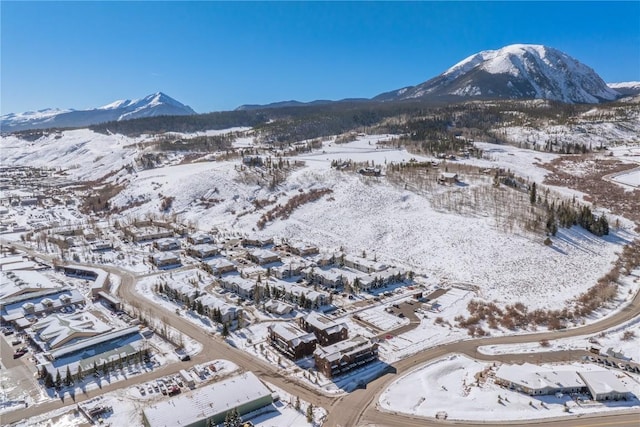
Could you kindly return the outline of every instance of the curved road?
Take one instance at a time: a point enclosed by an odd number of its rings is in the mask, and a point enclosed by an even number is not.
[[[101,265],[91,265],[122,277],[117,293],[127,303],[141,307],[149,315],[160,319],[167,318],[171,326],[203,344],[202,352],[192,357],[190,364],[180,363],[170,364],[152,372],[136,376],[129,380],[117,382],[99,389],[75,396],[76,403],[110,391],[175,373],[184,368],[216,359],[227,359],[238,365],[241,369],[253,371],[260,377],[293,395],[327,409],[329,415],[324,425],[349,427],[359,425],[394,426],[441,426],[447,424],[463,425],[470,427],[489,424],[442,421],[386,412],[377,409],[377,398],[395,379],[427,362],[452,353],[461,353],[473,358],[485,360],[500,360],[513,363],[530,362],[532,357],[541,362],[578,359],[585,352],[579,351],[567,351],[517,355],[483,355],[477,351],[478,346],[535,342],[545,339],[551,340],[600,332],[627,321],[640,314],[640,293],[621,311],[604,319],[585,326],[559,331],[466,340],[443,345],[426,350],[395,363],[391,368],[394,373],[388,373],[368,383],[365,387],[339,397],[322,395],[320,391],[285,376],[286,372],[262,361],[241,350],[232,347],[222,340],[212,336],[199,327],[166,308],[154,304],[135,291],[136,277],[130,272],[116,267]],[[532,422],[548,426],[640,426],[640,412],[635,411],[630,413],[575,417]],[[0,419],[4,425],[53,410],[69,404],[69,400],[50,402],[3,414]],[[13,242],[2,242],[21,248],[32,255],[35,251]]]

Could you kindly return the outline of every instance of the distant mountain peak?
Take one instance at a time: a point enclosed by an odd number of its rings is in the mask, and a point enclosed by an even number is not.
[[[607,86],[624,96],[631,96],[640,95],[640,81],[628,81],[630,82],[607,83]]]
[[[382,94],[373,99],[384,100],[398,100],[430,97],[434,98],[537,99],[546,99],[569,103],[594,103],[613,100],[619,97],[619,93],[607,86],[594,70],[555,48],[533,44],[512,44],[496,50],[481,51],[462,60],[438,76],[422,84]]]
[[[18,113],[12,113],[0,117],[0,126],[3,132],[9,132],[22,130],[58,127],[81,127],[111,121],[116,121],[164,115],[188,115],[197,114],[194,110],[162,92],[157,92],[143,98],[131,100],[119,100],[97,108],[86,110],[67,110],[47,109],[36,112]]]

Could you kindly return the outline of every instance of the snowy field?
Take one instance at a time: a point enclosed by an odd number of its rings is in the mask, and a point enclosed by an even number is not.
[[[638,188],[640,187],[640,168],[638,168],[626,173],[617,175],[614,177],[611,179],[616,182],[633,187]]]
[[[504,388],[495,384],[490,374],[495,371],[495,367],[490,363],[479,362],[460,355],[450,355],[418,369],[397,380],[380,396],[379,404],[384,410],[431,418],[446,414],[448,420],[491,421],[527,420],[612,411],[634,408],[640,408],[640,402],[635,396],[633,400],[601,403],[593,401],[574,401],[571,396],[531,396]],[[600,371],[604,368],[589,364],[576,363],[568,365],[542,365],[542,369],[552,368],[557,371],[575,369],[583,371]],[[632,392],[636,396],[640,396],[640,375],[622,375],[620,379]],[[489,374],[477,382],[476,374],[482,372]],[[565,412],[565,404],[570,408],[570,413]]]

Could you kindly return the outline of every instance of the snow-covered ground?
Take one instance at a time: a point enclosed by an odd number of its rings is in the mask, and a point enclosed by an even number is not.
[[[380,355],[383,360],[392,363],[425,349],[434,347],[438,345],[468,338],[467,330],[456,328],[455,316],[467,314],[467,305],[474,297],[474,293],[468,290],[456,288],[450,288],[446,293],[435,300],[426,304],[416,313],[421,320],[420,324],[416,328],[397,336],[393,335],[380,342]]]
[[[136,426],[143,425],[142,410],[152,402],[171,399],[161,393],[161,388],[168,384],[177,382],[171,377],[166,377],[136,386],[108,393],[80,404],[85,410],[100,406],[113,408],[104,414],[102,424],[114,426]],[[271,384],[267,383],[268,387],[279,395],[280,400],[274,403],[267,409],[244,417],[245,421],[251,421],[258,427],[294,427],[310,425],[306,419],[306,411],[309,403],[300,399],[300,410],[295,409],[295,397],[276,387]],[[72,405],[38,416],[22,420],[13,427],[71,427],[87,425],[87,419]],[[227,360],[217,360],[193,368],[192,376],[196,381],[196,387],[216,381],[222,380],[237,371],[237,366]],[[313,410],[315,423],[321,423],[327,413],[325,409],[317,407]],[[213,365],[217,368],[214,375],[209,374],[204,378],[194,373],[198,371],[210,371],[202,368]],[[188,393],[188,388],[183,386],[183,392]],[[144,395],[140,392],[144,388]]]
[[[526,144],[533,146],[543,147],[548,143],[554,144],[554,150],[560,150],[563,143],[577,145],[585,145],[590,149],[595,149],[620,145],[631,144],[636,145],[640,143],[640,112],[638,108],[628,109],[609,109],[596,107],[574,118],[570,124],[537,124],[522,126],[506,126],[494,129],[495,133],[516,144]]]
[[[586,349],[592,347],[600,348],[604,354],[609,348],[618,353],[622,353],[626,357],[636,362],[640,360],[640,346],[637,344],[640,336],[640,318],[635,318],[630,321],[611,329],[602,332],[596,335],[586,335],[549,341],[544,347],[539,343],[529,343],[513,345],[495,345],[479,347],[479,351],[484,354],[494,355],[501,354],[513,354],[580,349]]]
[[[640,401],[635,397],[631,400],[614,402],[574,401],[571,396],[531,396],[496,385],[491,374],[496,371],[493,364],[476,361],[464,356],[455,354],[432,362],[398,379],[380,396],[379,404],[384,410],[431,418],[446,415],[448,420],[493,421],[526,420],[621,410],[640,407]],[[592,371],[602,371],[603,367],[582,363],[574,363],[563,365],[541,365],[542,369]],[[640,396],[640,376],[629,374],[616,375],[632,392],[635,396]],[[488,374],[478,381],[476,375],[481,372]],[[565,404],[570,408],[570,412],[565,412]]]
[[[239,161],[211,162],[167,166],[112,178],[130,181],[126,188],[112,200],[112,206],[123,206],[133,201],[148,200],[144,204],[128,211],[128,215],[143,215],[158,212],[161,200],[158,194],[174,196],[173,208],[180,218],[195,223],[202,231],[217,227],[239,232],[300,239],[311,242],[321,247],[334,249],[341,246],[352,252],[367,251],[375,254],[381,261],[422,272],[437,281],[474,284],[483,298],[500,303],[525,302],[531,308],[562,308],[567,300],[583,292],[609,269],[623,241],[631,241],[635,235],[626,229],[615,230],[614,235],[603,239],[594,237],[577,227],[560,230],[551,248],[543,245],[544,236],[516,230],[512,232],[501,229],[491,215],[464,215],[434,209],[427,196],[397,187],[383,178],[370,178],[330,169],[331,161],[340,159],[383,163],[405,161],[415,156],[403,150],[378,146],[377,142],[391,139],[390,135],[371,135],[343,145],[327,141],[322,149],[290,159],[303,160],[306,166],[294,170],[285,182],[274,192],[237,172]],[[548,171],[537,165],[554,159],[557,155],[509,147],[478,143],[490,159],[464,160],[472,164],[510,168],[534,180],[541,180]],[[86,178],[98,169],[89,158],[102,152],[105,157],[123,137],[98,135],[86,130],[68,131],[58,140],[36,141],[43,146],[42,158],[55,164],[60,162],[50,144],[74,147],[82,141],[90,149],[85,163],[80,161],[76,174]],[[261,232],[255,224],[267,208],[257,211],[251,202],[256,199],[277,198],[277,203],[283,203],[299,191],[311,188],[329,188],[334,191],[320,200],[298,207],[288,219],[269,222]],[[143,253],[126,253],[126,259],[113,259],[108,261],[144,270]],[[198,202],[202,197],[218,199],[215,204],[206,206]],[[20,163],[31,159],[19,157],[15,148],[7,151]],[[123,159],[111,159],[113,168],[126,163]],[[130,145],[137,140],[127,139],[128,150],[137,150]]]
[[[640,187],[640,168],[621,174],[619,174],[612,178],[614,181],[636,188]]]

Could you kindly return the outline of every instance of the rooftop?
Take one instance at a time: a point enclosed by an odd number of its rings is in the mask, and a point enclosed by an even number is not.
[[[178,396],[149,405],[143,411],[149,427],[169,427],[186,426],[219,414],[223,414],[243,404],[269,396],[273,393],[250,371],[223,381],[212,384]]]
[[[314,352],[314,354],[329,361],[334,361],[338,360],[344,356],[362,351],[364,349],[374,347],[375,343],[369,339],[359,335],[358,335],[328,346],[324,347],[318,346]]]
[[[312,333],[308,333],[298,328],[292,324],[283,323],[279,322],[271,325],[267,328],[279,336],[286,341],[290,342],[294,345],[297,345],[300,341],[307,342],[316,341],[316,336]]]
[[[113,328],[100,320],[92,314],[88,312],[82,312],[68,315],[53,314],[38,320],[32,327],[41,341],[45,343],[48,349],[54,349],[71,341],[94,336],[111,330]]]
[[[616,393],[625,394],[630,392],[628,388],[617,378],[615,374],[607,370],[602,371],[591,371],[579,372],[578,374],[584,381],[593,394],[603,394],[612,392]]]

